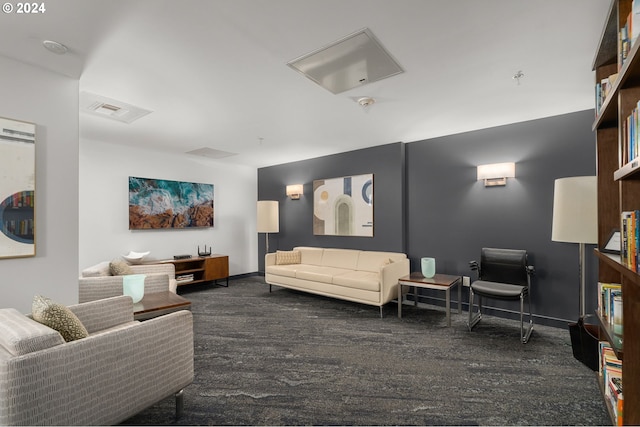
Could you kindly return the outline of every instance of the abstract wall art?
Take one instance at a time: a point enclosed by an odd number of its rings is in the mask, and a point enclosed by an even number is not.
[[[35,256],[35,139],[36,124],[4,118],[0,118],[0,258],[9,258]]]
[[[214,227],[214,185],[197,183],[134,177],[129,177],[129,229],[133,230],[148,229],[160,229],[175,228],[179,229],[201,227]]]
[[[359,175],[320,180],[314,180],[313,185],[314,207],[313,226],[314,235],[358,236],[367,237],[373,237],[374,228],[373,213],[373,174]]]

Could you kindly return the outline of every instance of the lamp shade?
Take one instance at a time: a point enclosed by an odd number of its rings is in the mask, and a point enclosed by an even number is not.
[[[272,233],[279,232],[279,210],[277,201],[257,201],[257,232],[266,233]]]
[[[562,242],[596,244],[597,240],[597,177],[593,176],[574,177],[557,179],[554,186],[554,194],[552,236],[553,241]]]

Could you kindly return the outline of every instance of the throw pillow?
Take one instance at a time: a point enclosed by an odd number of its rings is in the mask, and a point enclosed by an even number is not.
[[[123,260],[119,259],[117,260],[113,260],[109,265],[111,275],[117,276],[134,274],[134,272],[128,264]]]
[[[301,252],[296,250],[291,251],[276,251],[276,265],[300,264],[301,260]]]
[[[39,295],[35,295],[33,300],[32,307],[32,318],[36,321],[58,331],[66,342],[72,341],[87,337],[89,335],[87,330],[78,318],[70,309],[63,305],[55,302],[48,298]]]
[[[82,277],[93,277],[110,276],[110,264],[107,260],[100,263],[87,268],[82,271]]]

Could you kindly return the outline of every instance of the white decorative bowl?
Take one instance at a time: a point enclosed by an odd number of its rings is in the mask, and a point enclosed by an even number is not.
[[[123,255],[123,258],[127,261],[132,264],[137,264],[141,263],[146,256],[150,254],[150,251],[144,252],[138,252],[130,251],[127,255]]]

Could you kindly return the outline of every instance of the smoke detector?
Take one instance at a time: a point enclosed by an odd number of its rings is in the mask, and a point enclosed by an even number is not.
[[[53,53],[61,55],[66,53],[69,49],[64,45],[58,42],[50,40],[44,40],[43,42],[43,46],[48,50]]]
[[[138,119],[152,112],[152,111],[131,105],[117,100],[86,92],[81,92],[80,97],[80,110],[95,115],[129,124]]]
[[[375,103],[375,99],[370,97],[361,97],[363,98],[359,98],[357,101],[359,105],[366,109]]]

